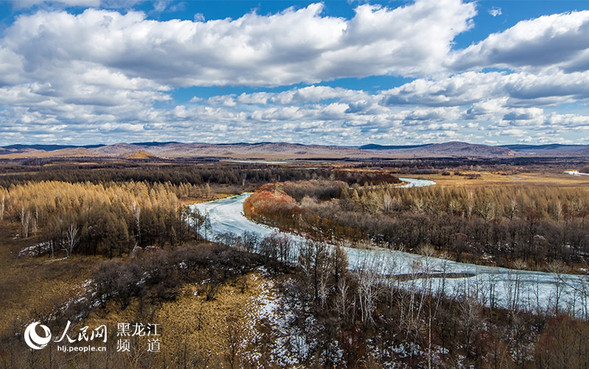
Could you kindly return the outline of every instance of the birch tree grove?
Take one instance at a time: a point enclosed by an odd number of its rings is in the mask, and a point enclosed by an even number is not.
[[[185,213],[181,211],[180,204],[173,188],[168,184],[149,184],[141,182],[106,183],[101,184],[42,181],[15,185],[4,191],[0,207],[5,217],[9,220],[20,223],[21,237],[25,238],[41,230],[42,240],[49,242],[52,250],[62,250],[67,258],[75,251],[112,256],[127,254],[135,244],[142,246],[153,245],[175,244],[197,234],[189,231]]]

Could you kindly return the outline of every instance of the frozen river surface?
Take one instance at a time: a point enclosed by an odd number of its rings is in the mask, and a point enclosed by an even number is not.
[[[534,310],[563,310],[587,318],[589,313],[589,276],[583,276],[527,271],[476,265],[379,248],[363,249],[343,247],[347,254],[351,270],[371,272],[401,286],[422,289],[442,290],[448,295],[471,295],[487,305]],[[206,235],[210,240],[219,240],[219,236],[226,234],[240,235],[246,232],[251,232],[262,238],[278,232],[278,229],[253,222],[246,218],[243,213],[243,203],[250,193],[246,193],[236,196],[194,205],[202,214],[208,214],[210,227]],[[406,184],[401,187],[407,188],[434,185],[435,181],[401,178]],[[305,242],[304,238],[298,235],[280,232],[290,238],[295,245]],[[296,260],[296,245],[291,260]],[[401,275],[405,278],[392,278]]]

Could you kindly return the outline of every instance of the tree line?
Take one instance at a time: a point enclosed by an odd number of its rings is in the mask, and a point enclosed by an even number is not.
[[[22,167],[14,168],[0,179],[0,219],[7,219],[21,224],[20,237],[37,236],[43,243],[38,251],[69,256],[73,252],[114,256],[127,254],[134,246],[163,245],[176,245],[195,236],[194,228],[186,224],[189,218],[197,222],[202,220],[180,206],[179,199],[193,198],[202,199],[213,199],[219,192],[236,193],[268,181],[323,178],[342,178],[346,183],[394,181],[395,177],[375,171],[332,171],[328,168],[310,168],[303,170],[295,167],[275,165],[227,164],[208,165],[159,164],[135,166],[113,164],[107,165],[81,165],[41,166],[27,173]],[[333,197],[338,188],[325,188],[322,197]]]
[[[274,165],[243,163],[218,162],[213,164],[208,163],[180,164],[147,163],[139,165],[108,163],[110,164],[61,164],[42,166],[3,166],[5,174],[0,177],[0,186],[5,187],[15,184],[21,184],[31,181],[35,182],[46,181],[58,181],[74,183],[85,182],[97,183],[118,182],[126,182],[169,183],[176,186],[187,185],[215,185],[238,186],[244,187],[254,185],[258,186],[269,182],[320,179],[332,179],[341,180],[349,184],[356,184],[394,182],[399,181],[396,177],[390,174],[375,170],[343,170],[335,169],[331,166],[310,167],[295,165]]]
[[[181,207],[176,193],[179,188],[170,184],[151,184],[143,182],[134,182],[93,184],[89,182],[73,183],[54,181],[41,181],[9,186],[9,188],[0,188],[0,218],[21,224],[20,238],[35,236],[46,244],[45,251],[51,255],[62,254],[69,256],[73,251],[88,254],[98,254],[111,257],[128,254],[135,246],[162,245],[177,245],[184,241],[195,237],[186,220],[191,214]]]
[[[436,251],[446,253],[458,261],[482,262],[483,258],[499,265],[509,265],[516,260],[523,260],[530,268],[545,268],[547,263],[558,259],[570,265],[585,265],[589,260],[589,189],[579,188],[505,186],[482,187],[445,187],[437,186],[406,189],[388,185],[374,186],[347,186],[341,182],[306,181],[297,183],[276,184],[271,190],[263,186],[245,204],[246,215],[279,227],[305,233],[320,240],[346,239],[355,242],[373,242],[385,247],[417,252],[424,246],[433,246]]]

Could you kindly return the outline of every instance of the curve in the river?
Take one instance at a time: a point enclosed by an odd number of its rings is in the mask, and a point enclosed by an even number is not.
[[[560,309],[565,309],[577,315],[585,317],[589,316],[589,276],[583,276],[527,271],[476,265],[379,248],[369,249],[361,249],[345,247],[351,270],[368,269],[383,277],[412,275],[417,278],[397,278],[391,279],[400,285],[411,285],[416,288],[430,288],[450,294],[465,294],[472,295],[488,305],[508,307],[517,307],[528,310],[543,309],[553,309],[558,305]],[[245,193],[237,196],[199,204],[192,205],[209,218],[210,226],[207,237],[212,240],[217,240],[220,235],[230,233],[240,235],[246,232],[252,232],[262,238],[279,231],[275,228],[256,223],[246,218],[243,213],[243,203],[252,193]],[[405,183],[402,187],[418,187],[434,185],[434,181],[401,178]],[[281,232],[293,240],[295,245],[305,241],[303,237],[289,233]],[[429,279],[416,277],[423,274],[432,275]]]

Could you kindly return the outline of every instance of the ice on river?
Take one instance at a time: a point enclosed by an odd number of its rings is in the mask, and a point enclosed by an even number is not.
[[[589,317],[589,276],[585,276],[527,271],[476,265],[379,248],[363,249],[343,247],[348,256],[349,268],[356,271],[367,271],[375,274],[380,278],[403,287],[442,291],[451,295],[466,295],[475,297],[487,305],[530,310],[557,310],[566,311],[585,318]],[[256,223],[246,218],[243,213],[243,203],[250,193],[245,193],[238,196],[192,205],[202,213],[208,215],[210,227],[206,235],[209,239],[218,240],[218,236],[230,233],[237,235],[249,232],[263,238],[280,231],[275,228]],[[435,185],[432,181],[401,178],[405,183],[404,187],[424,186]],[[289,237],[295,245],[306,241],[302,236],[281,232]],[[296,261],[296,245],[294,248],[293,261]]]

